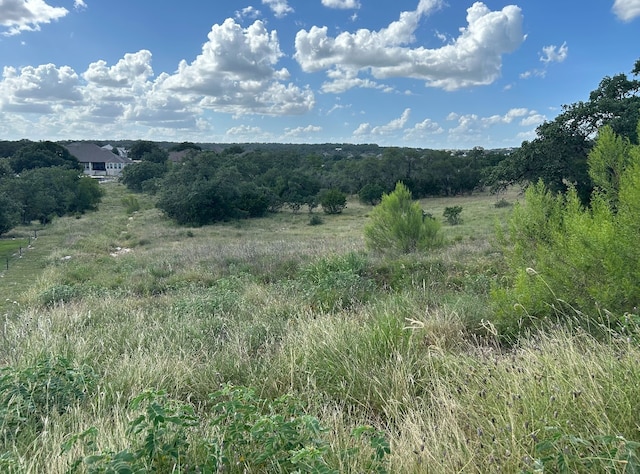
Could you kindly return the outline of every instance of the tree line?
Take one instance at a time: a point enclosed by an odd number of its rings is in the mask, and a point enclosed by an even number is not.
[[[249,146],[233,145],[220,151],[204,150],[198,145],[185,143],[163,150],[158,143],[145,142],[135,147],[134,159],[141,160],[123,170],[122,182],[134,191],[157,194],[157,205],[168,216],[183,224],[200,225],[234,218],[257,217],[285,208],[297,213],[302,207],[311,210],[320,205],[326,210],[331,207],[327,202],[330,197],[337,198],[336,191],[345,195],[360,194],[364,202],[376,203],[386,193],[392,191],[398,181],[404,182],[416,197],[459,195],[472,192],[483,186],[483,179],[489,169],[498,164],[504,157],[504,152],[489,151],[478,148],[465,152],[403,148],[368,148],[364,154],[356,154],[358,147],[346,151],[341,147],[329,146],[289,145],[271,146],[253,145]],[[169,152],[177,149],[187,152],[177,164],[169,161]]]

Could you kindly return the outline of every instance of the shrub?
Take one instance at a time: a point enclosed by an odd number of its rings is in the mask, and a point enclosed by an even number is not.
[[[383,195],[381,203],[372,210],[370,221],[365,227],[364,232],[367,246],[372,250],[384,253],[409,253],[415,251],[428,249],[441,244],[440,225],[437,221],[424,216],[420,205],[412,200],[411,192],[403,183],[398,182],[395,189],[392,193]]]
[[[57,356],[43,356],[32,366],[20,369],[11,367],[3,367],[0,371],[0,441],[26,431],[26,426],[30,425],[38,431],[44,418],[54,413],[63,413],[76,404],[84,400],[94,387],[97,378],[95,373],[91,367],[85,366],[76,367],[70,360]]]
[[[323,192],[320,196],[320,203],[323,209],[326,214],[341,214],[345,207],[346,207],[347,201],[346,195],[342,192],[336,189],[330,189]]]
[[[504,198],[500,198],[502,199],[498,200],[494,203],[494,207],[497,208],[501,208],[510,207],[512,204]]]
[[[443,216],[450,225],[459,225],[462,221],[460,215],[463,209],[461,206],[454,206],[450,207],[446,207],[443,213]]]
[[[381,200],[384,193],[384,188],[378,184],[367,184],[360,190],[358,195],[359,199],[362,203],[371,205],[375,205],[379,204]]]
[[[367,472],[387,473],[385,457],[390,453],[390,446],[383,433],[367,425],[355,427],[351,434],[353,440],[346,449],[335,454],[325,436],[326,431],[317,418],[305,413],[301,401],[290,395],[284,395],[274,400],[259,399],[252,388],[225,385],[210,396],[212,406],[211,421],[215,434],[210,438],[203,439],[201,420],[191,406],[168,398],[164,392],[146,392],[132,400],[131,409],[143,412],[132,419],[127,430],[127,447],[119,452],[99,451],[96,439],[99,431],[94,427],[73,436],[63,444],[63,452],[67,452],[80,443],[91,455],[76,460],[69,471],[94,473],[113,472],[301,472],[336,474],[340,472],[328,462],[337,456],[347,459],[371,453],[369,461],[362,461]],[[362,450],[363,440],[368,441]]]
[[[640,240],[640,152],[640,146],[630,146],[627,142],[614,140],[605,133],[605,143],[611,156],[604,157],[600,141],[596,144],[597,162],[607,161],[613,168],[621,170],[608,182],[606,190],[597,190],[593,193],[589,207],[584,208],[576,191],[571,186],[567,195],[553,195],[542,182],[526,190],[524,206],[516,205],[509,226],[506,250],[509,266],[512,270],[509,286],[493,290],[498,324],[505,333],[514,335],[544,319],[577,319],[579,324],[599,332],[603,327],[618,326],[626,314],[632,314],[640,303],[640,251],[636,243]],[[622,167],[612,164],[620,161],[627,163]],[[515,302],[518,310],[512,309]]]
[[[128,214],[132,214],[140,210],[140,204],[138,200],[135,196],[131,195],[126,195],[128,196],[123,197],[121,202],[125,208],[125,212]]]
[[[321,217],[315,214],[311,216],[309,220],[309,225],[314,226],[323,224],[323,221]]]

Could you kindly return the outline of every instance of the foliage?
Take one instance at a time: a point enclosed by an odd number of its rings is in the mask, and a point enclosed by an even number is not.
[[[463,209],[462,206],[453,206],[449,207],[446,207],[443,213],[443,216],[450,225],[459,225],[462,221],[460,215]]]
[[[565,434],[560,426],[545,427],[545,438],[539,441],[535,447],[536,458],[534,464],[538,470],[543,471],[549,470],[553,472],[629,472],[634,473],[640,471],[640,442],[625,439],[622,435],[603,435],[588,437],[581,437],[574,434]]]
[[[623,172],[634,161],[640,161],[640,157],[631,155],[640,153],[640,148],[632,145],[628,138],[616,135],[611,126],[607,125],[599,131],[597,141],[588,158],[588,171],[594,185],[602,194],[603,199],[607,201],[612,209],[616,209],[618,204],[618,193]]]
[[[612,77],[605,77],[600,83],[597,89],[591,92],[588,101],[563,106],[563,112],[552,121],[546,122],[537,128],[537,139],[523,142],[520,148],[506,158],[491,172],[487,182],[495,189],[500,189],[516,183],[526,185],[542,180],[552,192],[565,192],[570,185],[574,187],[583,204],[588,202],[592,188],[592,183],[587,171],[587,157],[593,146],[593,136],[605,125],[609,125],[614,133],[634,143],[638,143],[637,124],[640,119],[640,80],[630,79],[624,74],[619,74]],[[637,67],[634,74],[638,73]]]
[[[125,208],[125,212],[128,214],[132,214],[140,210],[140,204],[138,200],[135,196],[131,195],[126,195],[128,196],[123,197],[121,201]]]
[[[21,173],[26,170],[30,170],[38,168],[45,168],[58,167],[70,170],[81,170],[80,165],[77,159],[64,147],[58,144],[48,141],[31,143],[19,149],[9,160],[11,166],[15,173]]]
[[[0,190],[0,235],[6,233],[18,224],[20,220],[20,209],[19,204],[6,193]]]
[[[347,204],[347,198],[344,193],[337,189],[330,189],[321,193],[320,198],[320,204],[326,214],[339,214],[343,211]]]
[[[21,223],[27,224],[34,220],[38,220],[44,224],[49,222],[56,216],[62,216],[68,213],[83,213],[88,210],[95,210],[103,195],[98,183],[86,177],[80,177],[77,171],[56,167],[51,168],[38,168],[25,171],[17,177],[7,181],[6,186],[21,210]]]
[[[242,174],[236,165],[225,162],[219,156],[209,152],[203,152],[183,162],[180,166],[172,167],[161,182],[157,206],[168,216],[180,224],[201,225],[232,219],[263,216],[273,204],[274,194],[267,188],[255,183]]]
[[[358,195],[360,201],[365,204],[376,205],[380,202],[384,193],[384,189],[381,185],[369,183],[362,187],[359,192]]]
[[[602,176],[603,190],[594,192],[588,209],[583,206],[576,190],[570,187],[566,196],[555,195],[541,182],[529,188],[525,195],[525,205],[515,207],[509,226],[508,240],[512,248],[507,251],[509,264],[513,271],[510,288],[494,290],[494,300],[499,303],[497,318],[507,333],[516,333],[542,319],[564,317],[568,312],[581,320],[580,324],[598,331],[599,325],[619,327],[626,314],[633,314],[640,303],[640,256],[637,245],[640,238],[640,229],[637,224],[640,218],[640,146],[616,139],[605,129],[595,148],[594,158],[589,161],[597,167],[593,174],[597,176],[605,160],[612,169],[618,169],[620,173]],[[515,302],[520,310],[515,310],[510,307]],[[584,313],[593,315],[587,319]]]
[[[72,361],[63,357],[46,355],[39,357],[35,364],[21,369],[8,366],[0,369],[0,442],[29,431],[29,427],[39,430],[45,418],[55,413],[63,413],[84,400],[93,390],[96,380],[96,375],[90,366],[75,366]]]
[[[130,446],[118,452],[100,452],[97,445],[97,430],[92,428],[71,437],[63,446],[64,453],[81,442],[92,454],[74,462],[70,472],[218,472],[298,472],[338,474],[327,459],[335,456],[325,436],[327,430],[321,426],[318,419],[304,413],[302,403],[293,396],[285,395],[271,401],[258,398],[253,389],[225,384],[220,390],[210,395],[214,436],[206,439],[193,437],[201,422],[191,406],[168,398],[164,392],[145,391],[131,402],[131,410],[143,409],[143,413],[133,419],[127,430]],[[383,433],[370,426],[360,426],[353,430],[352,436],[355,442],[367,437],[372,452],[367,472],[386,473],[386,457],[390,452],[389,444]],[[361,449],[359,444],[355,444],[343,453],[345,457],[357,455]]]
[[[133,191],[140,192],[145,191],[153,194],[157,191],[159,180],[167,173],[167,167],[165,163],[158,163],[151,161],[141,161],[141,162],[130,164],[123,169],[120,178],[123,184]]]
[[[94,427],[70,438],[63,447],[66,452],[80,440],[93,453],[83,459],[77,460],[69,472],[86,472],[90,473],[113,472],[173,472],[176,468],[183,469],[189,446],[187,436],[189,428],[196,426],[198,421],[191,406],[169,399],[164,392],[146,391],[134,398],[131,403],[131,409],[135,411],[142,409],[141,413],[130,422],[127,431],[132,445],[119,452],[98,452],[95,438],[98,433]],[[84,465],[85,470],[79,469]]]
[[[194,143],[190,142],[184,142],[171,146],[168,150],[169,152],[173,151],[178,152],[186,150],[192,150],[197,152],[202,151],[202,147]]]
[[[313,214],[312,216],[311,214],[309,221],[309,225],[314,226],[320,225],[324,222],[322,218],[318,215],[317,214]]]
[[[313,308],[323,311],[333,311],[346,309],[366,302],[374,295],[375,286],[374,282],[365,276],[368,268],[368,262],[363,255],[352,252],[344,255],[323,258],[303,268],[294,288],[303,296],[303,300]]]
[[[139,140],[132,144],[129,150],[129,157],[133,160],[138,160],[147,161],[159,164],[164,164],[168,158],[168,153],[157,144],[154,142],[143,140]]]
[[[369,223],[365,227],[364,232],[367,245],[370,249],[380,252],[407,253],[429,249],[439,245],[442,241],[439,231],[441,226],[436,220],[423,217],[423,212],[418,203],[413,201],[411,193],[403,183],[398,182],[395,189],[392,193],[383,195],[381,203],[372,210]]]

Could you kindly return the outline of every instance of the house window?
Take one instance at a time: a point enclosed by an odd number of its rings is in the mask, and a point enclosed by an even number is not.
[[[104,162],[93,162],[92,165],[92,169],[95,171],[106,171],[106,167]]]

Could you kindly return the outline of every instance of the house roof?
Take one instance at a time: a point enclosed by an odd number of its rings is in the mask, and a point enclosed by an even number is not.
[[[108,163],[133,163],[129,158],[124,158],[109,151],[93,143],[79,142],[64,145],[70,153],[77,158],[80,163],[92,162],[95,163],[101,162]]]

